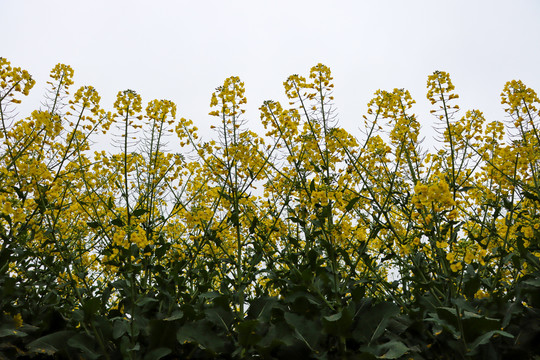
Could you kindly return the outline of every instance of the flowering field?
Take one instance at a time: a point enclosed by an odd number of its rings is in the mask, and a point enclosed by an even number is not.
[[[155,99],[144,106],[139,95],[131,90],[119,92],[112,112],[102,108],[97,90],[90,86],[72,89],[73,69],[60,63],[52,71],[42,106],[25,119],[18,118],[17,106],[35,85],[31,75],[0,57],[0,359],[287,359],[293,357],[319,359],[539,359],[540,349],[540,102],[535,92],[520,81],[509,81],[500,94],[508,121],[488,121],[479,110],[462,111],[449,74],[437,71],[427,78],[427,91],[438,136],[436,150],[423,149],[419,138],[420,124],[411,109],[415,101],[405,89],[376,92],[360,122],[364,134],[358,139],[339,127],[334,111],[330,68],[318,63],[307,76],[292,75],[283,84],[289,104],[266,100],[259,109],[266,134],[252,133],[243,116],[246,101],[243,81],[231,76],[211,95],[210,114],[214,116],[215,140],[201,141],[193,121],[179,117],[174,102]],[[93,151],[94,142],[105,137],[116,146],[116,154]],[[170,143],[181,144],[182,153],[169,152]]]

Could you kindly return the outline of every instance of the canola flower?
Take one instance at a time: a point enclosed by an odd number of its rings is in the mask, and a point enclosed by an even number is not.
[[[392,298],[404,309],[420,298],[432,296],[440,306],[449,305],[450,298],[485,299],[511,293],[513,284],[538,269],[540,225],[539,192],[540,137],[538,133],[539,100],[535,92],[520,81],[507,82],[500,97],[511,120],[508,124],[487,119],[478,109],[462,112],[449,74],[438,70],[427,78],[427,96],[433,107],[441,147],[428,153],[419,142],[420,123],[413,111],[415,103],[407,89],[376,90],[364,117],[364,137],[357,138],[339,126],[333,101],[333,80],[330,68],[320,63],[311,68],[308,76],[292,75],[283,83],[288,105],[269,100],[260,105],[260,119],[266,131],[262,136],[251,131],[245,118],[245,84],[236,76],[229,77],[209,96],[215,139],[202,140],[195,121],[177,116],[182,111],[170,100],[151,100],[144,108],[142,97],[133,90],[119,91],[113,111],[103,110],[97,90],[86,85],[70,94],[74,71],[61,63],[53,69],[44,108],[22,119],[13,118],[14,110],[35,84],[29,73],[0,58],[0,205],[0,242],[1,276],[21,282],[43,278],[27,297],[40,300],[51,287],[73,312],[91,307],[89,299],[102,295],[104,311],[112,311],[133,325],[139,299],[149,295],[158,303],[159,288],[171,283],[175,290],[165,295],[161,307],[188,301],[191,293],[233,292],[235,313],[244,316],[246,302],[258,296],[281,296],[289,291],[287,279],[279,279],[279,274],[295,274],[315,294],[340,309],[344,284],[348,281],[367,284],[370,298]],[[108,134],[117,146],[116,153],[92,151],[95,134]],[[328,271],[323,285],[311,281],[315,275],[301,267],[314,263]],[[167,144],[172,140],[182,147],[181,154],[170,154]],[[21,314],[8,309],[17,328],[23,325]],[[483,281],[465,286],[472,273]]]

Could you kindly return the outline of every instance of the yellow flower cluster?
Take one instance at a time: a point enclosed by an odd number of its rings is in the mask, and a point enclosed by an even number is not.
[[[454,99],[460,98],[457,94],[453,93],[455,87],[452,82],[448,73],[443,71],[435,71],[432,75],[428,76],[427,87],[428,88],[427,95],[428,100],[433,104],[440,103],[438,109],[429,111],[433,114],[440,120],[445,122],[444,126],[448,129],[450,121],[455,113],[459,110],[459,105],[450,105],[450,102]]]
[[[270,101],[266,101],[259,109],[261,112],[260,118],[265,129],[272,128],[264,135],[271,137],[283,138],[286,142],[287,146],[293,146],[294,140],[299,133],[300,115],[297,109],[290,109],[287,111],[284,110],[279,102]],[[279,147],[281,144],[277,143]]]
[[[133,116],[138,113],[142,110],[142,101],[141,96],[132,90],[126,90],[124,91],[119,91],[117,94],[117,98],[114,104],[114,108],[117,110],[117,115],[122,116]]]
[[[176,114],[177,108],[175,103],[171,101],[167,100],[153,100],[148,103],[146,110],[146,114],[148,118],[157,121],[153,126],[158,127],[162,126],[162,122],[166,120],[169,115],[172,119],[167,122],[170,126],[174,121]]]
[[[454,99],[460,97],[457,95],[450,95],[448,98],[444,96],[456,89],[452,82],[448,73],[443,71],[435,71],[434,73],[428,76],[427,87],[428,88],[427,95],[428,101],[429,99],[433,105],[440,101],[444,101]]]
[[[219,117],[223,117],[223,121],[225,121],[224,117],[229,116],[237,116],[245,112],[245,110],[240,108],[241,105],[247,103],[247,100],[245,96],[245,89],[244,84],[237,75],[225,79],[223,86],[218,87],[212,95],[210,104],[212,108],[217,107],[219,108],[209,113],[211,115]]]
[[[510,114],[523,115],[533,114],[537,115],[538,109],[534,104],[540,102],[536,93],[533,89],[526,87],[524,83],[520,80],[513,80],[506,83],[501,94],[501,104],[509,106],[504,109]],[[516,127],[520,126],[516,123]]]
[[[321,63],[319,63],[311,68],[309,77],[313,82],[313,86],[314,90],[318,92],[321,97],[321,101],[325,101],[326,92],[329,92],[334,86],[332,82],[333,78],[331,74],[330,68]],[[333,100],[333,98],[329,98],[329,100]]]
[[[52,70],[50,76],[52,79],[57,81],[61,86],[68,87],[74,83],[73,80],[74,70],[68,65],[58,63]],[[49,84],[54,85],[50,81]]]
[[[300,97],[300,89],[306,89],[310,87],[307,83],[305,78],[296,74],[288,77],[286,81],[283,83],[285,90],[286,95],[290,100],[294,100]]]
[[[429,210],[433,209],[433,211],[438,212],[453,208],[456,204],[450,191],[448,183],[440,176],[436,176],[433,182],[428,184],[424,184],[420,182],[417,183],[414,188],[414,194],[412,200],[417,209],[421,209],[425,208]]]
[[[18,313],[13,316],[13,320],[16,328],[18,328],[22,327],[23,323],[22,315],[19,313]]]
[[[0,57],[0,103],[2,103],[6,100],[16,103],[20,103],[20,100],[16,99],[13,92],[19,92],[26,96],[34,86],[35,82],[27,70],[24,70],[18,67],[12,67],[10,62],[7,59]]]
[[[48,256],[66,265],[53,276],[67,288],[70,282],[90,287],[121,275],[113,263],[136,264],[132,276],[152,289],[152,266],[186,259],[195,267],[212,257],[221,268],[211,271],[215,285],[232,279],[252,290],[269,282],[261,270],[251,277],[250,270],[275,262],[276,268],[293,269],[287,254],[297,261],[305,261],[308,253],[343,276],[384,284],[395,269],[410,273],[420,257],[431,264],[428,269],[414,268],[429,281],[444,273],[451,291],[461,291],[450,275],[472,268],[484,275],[499,271],[500,281],[508,281],[529,271],[499,256],[533,246],[538,235],[537,175],[540,158],[536,136],[538,100],[535,93],[520,82],[509,82],[503,91],[503,100],[519,131],[508,144],[504,142],[505,128],[502,122],[487,122],[480,110],[469,111],[458,120],[451,117],[458,108],[448,103],[457,98],[449,74],[439,71],[428,77],[428,99],[440,107],[433,112],[446,123],[442,132],[443,148],[424,156],[419,141],[420,125],[412,111],[415,102],[406,89],[378,90],[367,106],[365,137],[358,139],[339,126],[333,112],[332,77],[329,67],[317,63],[306,78],[293,74],[283,83],[290,108],[284,108],[279,102],[265,101],[260,108],[261,121],[266,130],[266,139],[247,129],[243,116],[246,101],[244,84],[237,76],[229,77],[211,96],[210,103],[218,138],[205,142],[199,140],[197,127],[191,119],[176,120],[177,106],[170,100],[150,100],[143,113],[141,97],[133,91],[118,92],[114,115],[101,108],[98,92],[90,86],[82,87],[71,96],[69,112],[64,114],[52,103],[0,131],[3,140],[0,157],[0,236],[35,254],[34,263]],[[107,131],[114,120],[126,137],[140,127],[145,140],[135,151],[125,142],[119,153],[89,152],[92,134]],[[13,100],[16,92],[27,94],[34,83],[29,74],[0,59],[1,82],[0,103]],[[59,63],[51,72],[51,87],[67,97],[67,87],[72,84],[73,69]],[[174,126],[183,154],[166,154],[166,136]],[[31,275],[10,262],[9,269],[22,278]],[[251,255],[259,251],[263,259],[256,263]],[[70,278],[66,268],[82,276]],[[381,288],[372,292],[395,291]],[[164,255],[156,255],[161,245]]]

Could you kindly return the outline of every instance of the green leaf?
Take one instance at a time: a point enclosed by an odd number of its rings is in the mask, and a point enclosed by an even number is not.
[[[259,221],[258,217],[256,216],[255,216],[251,223],[250,227],[249,228],[249,233],[252,234],[254,233],[257,225],[258,225]]]
[[[111,220],[111,224],[117,226],[122,227],[124,226],[124,222],[119,218],[118,218]]]
[[[383,359],[396,359],[401,357],[406,354],[410,349],[400,341],[390,341],[390,342],[377,346],[378,349],[383,351],[382,355],[378,356],[378,358]]]
[[[381,316],[380,320],[370,340],[373,341],[380,337],[384,332],[388,324],[390,318],[399,314],[399,308],[395,304],[387,303],[383,303],[376,306],[372,309],[376,315]]]
[[[217,192],[219,193],[219,195],[225,199],[230,202],[233,202],[233,198],[226,192],[222,190],[221,190]]]
[[[145,355],[144,360],[158,360],[172,353],[171,349],[162,347],[158,348],[151,351]]]
[[[155,256],[159,259],[163,258],[163,257],[167,252],[170,248],[170,246],[169,244],[165,244],[161,246],[159,246],[157,247],[154,252]]]
[[[277,303],[278,299],[274,297],[258,297],[253,300],[250,303],[248,311],[248,318],[254,319],[258,319],[262,322],[268,322],[271,317],[272,310]]]
[[[285,322],[280,321],[275,323],[264,323],[264,325],[268,325],[269,328],[262,338],[255,346],[259,349],[263,349],[267,351],[271,351],[271,349],[280,346],[291,347],[297,344],[304,344],[299,342],[298,338]],[[305,345],[302,346],[304,349]]]
[[[214,299],[220,296],[220,294],[218,292],[214,291],[208,291],[210,292],[206,292],[199,295],[200,298],[207,299],[207,300]]]
[[[109,210],[113,209],[114,205],[112,196],[111,198],[110,196],[107,203],[107,207]]]
[[[374,346],[366,346],[359,348],[363,353],[361,358],[364,359],[364,358],[368,359],[373,358],[368,355],[373,356],[378,359],[396,359],[401,357],[407,353],[410,349],[404,344],[402,342],[393,340],[386,343]]]
[[[305,221],[302,220],[298,218],[294,217],[288,217],[287,220],[291,220],[294,223],[298,224],[303,227],[305,227],[306,224]]]
[[[68,345],[74,348],[82,351],[84,355],[83,358],[92,360],[97,359],[101,356],[92,349],[96,346],[95,345],[91,338],[84,334],[77,334],[69,339],[67,342]]]
[[[112,335],[114,339],[117,339],[121,337],[125,334],[127,333],[129,325],[128,324],[124,319],[119,319],[114,322]]]
[[[346,212],[349,212],[354,206],[358,201],[360,198],[361,197],[356,197],[352,199],[348,202],[348,203],[345,209]]]
[[[178,320],[183,318],[184,314],[182,310],[176,310],[168,317],[163,319],[163,320],[168,321],[173,321]]]
[[[149,212],[148,211],[147,209],[140,208],[135,210],[134,210],[132,214],[135,217],[139,217]]]
[[[354,310],[351,308],[346,308],[341,311],[335,314],[323,317],[322,321],[323,327],[326,332],[331,335],[343,336],[347,336],[350,332],[353,319]]]
[[[30,352],[50,355],[53,355],[61,349],[66,345],[69,338],[75,334],[73,331],[64,330],[57,332],[41,337],[26,345]]]
[[[218,327],[226,331],[230,331],[230,326],[233,320],[233,315],[230,311],[230,309],[225,309],[221,307],[215,307],[213,308],[209,308],[204,311],[207,319],[208,320]]]
[[[154,302],[158,302],[158,300],[149,296],[143,296],[136,301],[136,305],[142,307],[146,305],[147,304]]]
[[[315,191],[315,179],[312,179],[311,183],[310,181],[310,191],[313,192]]]
[[[88,320],[92,318],[95,313],[97,313],[101,306],[101,302],[100,302],[99,298],[91,298],[87,300],[86,300],[83,305],[84,316],[85,320]]]
[[[398,315],[400,311],[399,307],[393,303],[387,302],[380,303],[374,306],[369,305],[369,301],[367,306],[365,304],[355,316],[357,322],[353,331],[353,336],[364,342],[369,343],[376,341],[384,332],[391,317]]]
[[[458,323],[457,312],[455,308],[447,307],[437,307],[436,310],[437,314],[440,319],[445,321],[452,325],[457,326]]]
[[[473,339],[483,335],[488,332],[498,330],[501,328],[501,322],[499,319],[489,318],[485,316],[472,313],[464,310],[462,320],[465,335],[467,339]]]
[[[359,303],[364,298],[366,290],[366,287],[363,285],[356,285],[351,291],[351,295],[354,302]]]
[[[536,287],[540,287],[540,278],[530,278],[532,279],[528,279],[524,281],[523,280],[523,284],[530,285]]]
[[[512,202],[505,197],[502,197],[503,203],[504,208],[508,210],[508,211],[512,211],[514,207],[514,206],[513,202]]]
[[[522,194],[527,199],[535,201],[540,202],[540,198],[536,195],[532,193],[527,191],[523,191]]]
[[[257,328],[260,322],[256,320],[247,320],[238,324],[238,340],[240,344],[247,347],[255,345],[262,339],[262,336],[257,332]]]
[[[467,277],[465,281],[464,282],[463,289],[463,293],[469,298],[473,298],[473,297],[480,287],[481,282],[478,274],[473,274],[475,275],[471,277]]]
[[[470,346],[469,351],[474,351],[478,346],[483,345],[488,343],[492,337],[498,335],[503,336],[509,338],[513,338],[515,337],[511,334],[501,330],[495,330],[485,333],[477,338],[476,339]]]
[[[13,186],[13,188],[17,194],[18,196],[21,200],[25,200],[26,198],[25,194],[17,187],[15,186]]]
[[[177,343],[176,335],[178,328],[178,324],[174,322],[152,319],[154,320],[150,320],[148,328],[148,348],[151,349],[163,348],[174,349]]]
[[[209,323],[203,320],[200,320],[195,322],[186,324],[177,331],[177,340],[182,344],[186,342],[193,342],[210,351],[213,353],[220,353],[225,351],[225,340],[213,330]]]
[[[84,311],[81,309],[75,309],[72,313],[71,315],[73,320],[77,322],[83,322],[85,319],[84,315]]]
[[[312,350],[317,347],[318,342],[322,335],[317,323],[304,317],[287,311],[284,315],[285,320],[292,328],[295,332],[296,337],[305,344]]]
[[[321,218],[325,219],[329,219],[332,214],[332,207],[330,202],[329,204],[325,205],[322,210],[321,214]]]
[[[324,319],[329,322],[336,322],[342,318],[342,313],[341,312],[331,315],[322,317]]]
[[[7,329],[3,328],[5,329],[0,329],[0,338],[3,337],[13,336],[18,337],[23,337],[27,335],[25,332],[20,331],[13,329]]]
[[[87,222],[87,224],[90,228],[94,229],[100,227],[101,223],[96,221],[90,221],[92,222]]]

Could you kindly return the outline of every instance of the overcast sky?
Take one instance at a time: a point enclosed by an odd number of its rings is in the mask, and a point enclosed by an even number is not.
[[[215,118],[208,116],[211,92],[228,76],[237,75],[245,82],[248,102],[246,113],[250,128],[260,129],[258,107],[267,99],[284,101],[283,82],[292,73],[308,76],[310,67],[320,62],[330,67],[334,76],[336,105],[341,126],[356,135],[368,102],[377,89],[407,88],[418,103],[415,110],[422,125],[429,130],[434,119],[429,113],[430,105],[425,96],[427,76],[435,70],[449,71],[456,87],[462,111],[473,108],[483,111],[489,120],[504,120],[504,113],[500,104],[500,93],[507,80],[520,79],[539,93],[540,85],[540,0],[486,1],[400,1],[317,1],[258,1],[254,0],[232,1],[98,0],[86,1],[64,0],[0,0],[0,22],[2,30],[0,55],[31,72],[38,83],[25,103],[30,109],[38,108],[51,69],[59,62],[71,65],[75,71],[75,89],[82,85],[92,85],[101,93],[103,106],[110,111],[118,90],[133,89],[139,93],[145,103],[153,99],[169,99],[177,104],[179,117],[191,118],[201,129],[208,129]]]

